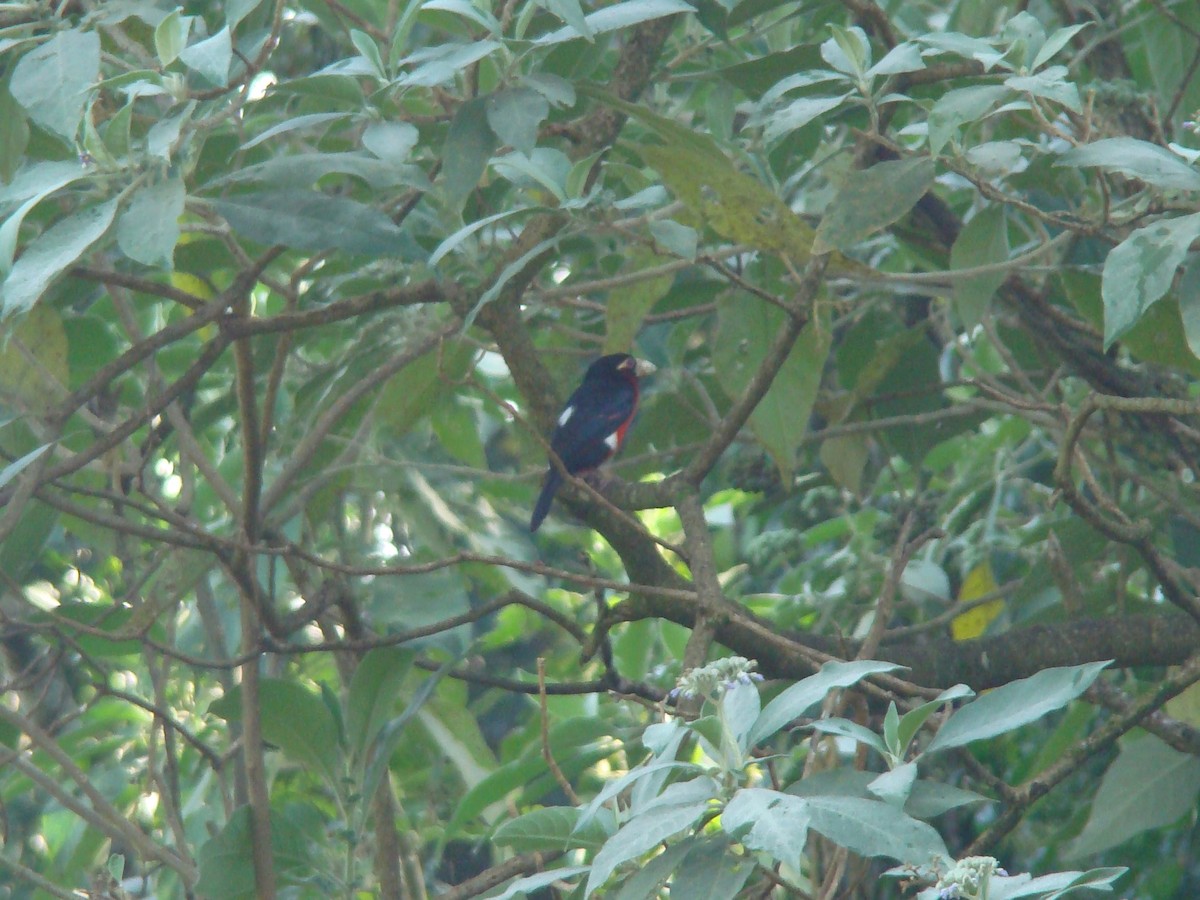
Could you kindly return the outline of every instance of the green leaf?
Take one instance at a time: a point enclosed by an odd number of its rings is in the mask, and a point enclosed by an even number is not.
[[[1085,21],[1084,23],[1065,27],[1057,29],[1045,42],[1038,51],[1030,67],[1035,71],[1048,62],[1061,50],[1066,46],[1073,37],[1083,29],[1094,23]]]
[[[951,250],[950,261],[951,270],[972,268],[1007,261],[1009,254],[1008,231],[1005,210],[1003,204],[993,204],[979,211],[962,229]],[[1007,271],[1000,270],[967,278],[956,277],[953,282],[954,302],[963,326],[969,330],[979,324],[987,314],[993,295],[1007,277]]]
[[[1056,900],[1068,896],[1076,897],[1098,893],[1112,893],[1111,884],[1129,871],[1124,866],[1093,869],[1083,873],[1076,871],[1060,872],[1034,878],[1027,875],[1019,875],[1008,878],[992,875],[988,900],[1016,900],[1020,898],[1035,898],[1039,900]]]
[[[539,0],[539,4],[565,22],[581,36],[590,42],[594,40],[594,33],[584,14],[580,0]]]
[[[888,751],[884,741],[879,735],[862,725],[842,718],[833,717],[812,722],[810,727],[819,732],[831,734],[849,738],[875,750],[886,759],[888,755]]]
[[[498,845],[512,848],[515,852],[524,852],[581,848],[591,850],[601,849],[612,830],[603,826],[603,817],[594,819],[584,828],[575,830],[580,818],[580,810],[572,807],[546,807],[523,814],[500,825],[493,834],[492,841]]]
[[[504,46],[500,42],[492,40],[481,40],[476,42],[440,44],[419,49],[401,61],[401,65],[411,65],[411,70],[395,79],[394,84],[400,87],[434,87],[456,78],[469,66]],[[477,98],[466,105],[483,99]]]
[[[356,759],[365,761],[367,750],[390,716],[395,704],[400,687],[411,668],[415,655],[413,651],[400,648],[374,648],[361,659],[352,676],[347,699],[347,744]]]
[[[0,319],[28,311],[62,273],[103,237],[114,219],[118,206],[118,199],[114,198],[98,205],[84,208],[57,222],[33,241],[16,261],[6,279],[0,285]]]
[[[1169,151],[1154,144],[1130,137],[1118,137],[1105,139],[1065,151],[1058,160],[1059,165],[1077,167],[1096,167],[1138,179],[1160,188],[1193,191],[1200,191],[1200,171]]]
[[[228,28],[232,30],[262,3],[262,0],[228,0],[224,4],[224,11]]]
[[[358,29],[351,29],[349,33],[352,43],[362,56],[370,65],[374,72],[376,79],[381,81],[386,80],[387,74],[378,46],[370,35]]]
[[[846,93],[838,96],[818,97],[803,97],[793,101],[781,108],[767,111],[761,115],[765,119],[764,140],[770,143],[795,131],[827,112],[840,106],[851,94]]]
[[[915,819],[890,804],[878,801],[846,797],[812,797],[803,801],[807,806],[810,828],[837,844],[865,857],[888,857],[904,863],[927,865],[932,860],[948,862],[951,858],[942,838],[931,826]]]
[[[473,820],[486,809],[509,794],[524,787],[548,770],[540,745],[533,745],[519,758],[501,767],[481,781],[464,795],[446,828],[446,834],[451,837],[456,836],[463,825]],[[569,778],[573,768],[584,762],[616,754],[620,748],[608,741],[608,724],[596,717],[576,717],[550,726],[549,743],[552,754]],[[531,802],[539,798],[528,798]]]
[[[193,17],[183,15],[180,8],[176,8],[158,23],[155,29],[154,36],[155,49],[160,63],[165,68],[175,61],[186,44],[187,36]]]
[[[326,176],[332,174],[347,174],[359,178],[377,191],[402,186],[409,186],[423,190],[429,187],[427,179],[415,166],[377,158],[358,152],[322,152],[277,156],[232,172],[215,184],[234,184],[248,182],[262,182],[273,188],[310,187]]]
[[[576,102],[576,94],[574,84],[561,77],[547,72],[535,72],[523,76],[522,83],[534,89],[544,96],[554,107],[572,108]]]
[[[750,788],[737,791],[721,814],[721,825],[725,832],[749,849],[766,853],[784,865],[798,870],[805,851],[810,817],[807,800],[763,788]]]
[[[558,43],[586,36],[590,40],[592,35],[623,29],[644,22],[680,13],[695,13],[695,8],[682,0],[626,0],[601,9],[586,16],[584,28],[577,28],[570,25],[537,39],[536,43],[544,45]],[[555,12],[564,11],[563,19],[567,21],[563,0],[557,0]]]
[[[46,443],[7,465],[0,472],[0,488],[4,487],[41,456],[51,445]]]
[[[249,806],[243,806],[235,810],[220,832],[202,845],[198,854],[199,876],[195,889],[198,894],[207,897],[219,897],[225,900],[252,900],[256,896],[252,837]],[[292,884],[312,873],[312,853],[304,834],[289,818],[272,810],[270,815],[271,825],[271,856],[274,869],[285,883]]]
[[[1194,811],[1200,790],[1200,759],[1174,749],[1152,734],[1122,742],[1120,753],[1104,774],[1096,793],[1086,825],[1068,850],[1066,859],[1075,859],[1101,852],[1124,842],[1135,835],[1171,824],[1185,814]]]
[[[625,352],[629,351],[645,317],[670,289],[675,277],[671,273],[640,280],[609,293],[605,307],[606,335],[604,345],[604,353]],[[666,261],[662,258],[645,252],[634,252],[631,271],[651,268]]]
[[[518,896],[524,898],[533,893],[560,881],[569,882],[590,870],[590,866],[569,866],[550,870],[519,878],[509,884],[503,892],[493,895],[488,895],[487,900],[510,900]]]
[[[1078,88],[1075,84],[1066,80],[1068,69],[1064,66],[1051,66],[1035,74],[1026,76],[1012,76],[1005,80],[1005,86],[1019,93],[1026,93],[1058,103],[1078,113],[1082,112],[1082,103]]]
[[[434,352],[424,355],[413,361],[390,379],[379,392],[376,416],[396,435],[402,435],[428,414],[440,397],[448,392],[455,381],[465,375],[475,355],[470,347],[462,343],[446,344],[442,353]]]
[[[896,664],[869,660],[849,662],[827,662],[818,673],[793,684],[768,703],[759,716],[750,734],[750,746],[754,746],[773,735],[790,722],[802,716],[823,699],[830,690],[850,687],[869,675],[895,671],[904,668]]]
[[[660,843],[668,840],[693,826],[708,809],[708,801],[699,801],[676,806],[657,808],[645,814],[630,819],[595,855],[584,893],[585,900],[598,888],[604,884],[615,869],[623,863],[633,860],[652,850]]]
[[[830,28],[832,37],[821,44],[821,54],[823,59],[836,70],[845,74],[861,78],[871,61],[871,50],[870,43],[864,31],[856,26],[845,28],[831,23]]]
[[[817,230],[813,248],[813,253],[823,253],[831,249],[846,250],[869,235],[894,223],[911,210],[931,186],[936,172],[933,161],[925,156],[908,159],[883,162],[864,170],[850,174],[831,202]]]
[[[27,120],[23,110],[5,85],[0,85],[0,182],[8,183],[12,180],[20,163],[28,143],[30,132]]]
[[[302,115],[289,118],[265,130],[242,145],[242,150],[248,150],[276,136],[290,132],[349,118],[350,114],[346,112],[325,112]],[[375,152],[368,142],[367,135],[375,125],[385,123],[371,123],[364,132],[363,145]],[[415,130],[412,126],[405,123],[393,123],[399,126]]]
[[[1192,242],[1200,235],[1200,213],[1163,220],[1134,232],[1110,252],[1105,262],[1102,280],[1102,296],[1104,304],[1104,345],[1106,349],[1136,324],[1149,307],[1164,296],[1173,282],[1177,269],[1184,259]]]
[[[480,230],[495,222],[523,213],[530,211],[531,207],[521,207],[503,211],[474,221],[465,225],[444,239],[431,254],[428,262],[429,266],[435,266],[469,237]]]
[[[959,699],[973,697],[975,693],[965,685],[959,684],[944,691],[936,698],[906,713],[900,720],[896,729],[896,745],[895,750],[898,755],[904,753],[914,737],[930,716],[946,703]]]
[[[539,187],[550,193],[559,204],[569,203],[566,186],[572,167],[569,157],[556,148],[535,148],[528,155],[515,151],[493,159],[491,165],[496,174],[523,188]]]
[[[1179,290],[1179,304],[1182,327],[1188,347],[1195,357],[1200,358],[1200,255],[1196,255],[1188,263],[1181,278]]]
[[[917,774],[917,763],[909,762],[881,774],[871,781],[868,788],[876,797],[894,807],[904,809],[915,785]]]
[[[695,229],[672,220],[655,220],[650,222],[648,228],[656,243],[669,252],[683,259],[694,260],[698,251],[699,235]]]
[[[331,788],[341,789],[341,754],[338,743],[338,729],[332,713],[319,696],[293,681],[277,678],[262,678],[259,685],[260,716],[264,740],[277,746],[290,759],[323,778]],[[243,718],[242,691],[240,684],[210,705],[209,712],[231,722],[239,721]]]
[[[461,105],[450,126],[443,149],[442,159],[443,163],[441,187],[448,206],[454,210],[459,210],[467,197],[476,187],[497,145],[495,134],[487,122],[487,98],[475,98]]]
[[[696,764],[669,758],[656,760],[640,765],[617,777],[607,780],[602,788],[581,811],[576,827],[587,827],[594,817],[600,813],[604,805],[625,791],[647,780],[653,782],[653,788],[647,797],[641,798],[648,802],[659,795],[665,777],[678,773],[698,774],[700,770]],[[652,777],[661,775],[663,778]]]
[[[438,684],[460,659],[452,657],[448,659],[422,683],[402,712],[388,721],[379,731],[377,739],[370,749],[361,784],[361,793],[367,797],[373,797],[409,723],[427,701]]]
[[[489,96],[486,101],[486,109],[488,124],[499,139],[527,156],[531,154],[537,142],[539,127],[549,114],[550,106],[546,98],[536,90],[526,87],[518,87],[501,90]]]
[[[24,55],[15,65],[8,90],[35,123],[72,142],[79,128],[87,98],[87,91],[99,77],[100,55],[100,38],[95,32],[64,30],[57,33],[42,45]]]
[[[1012,93],[1007,88],[997,85],[975,85],[948,91],[939,98],[930,112],[928,123],[930,154],[938,154],[963,125],[977,121],[997,103]]]
[[[925,751],[931,753],[964,745],[1014,730],[1066,705],[1085,691],[1111,661],[1102,661],[1076,666],[1045,669],[1028,678],[1015,681],[992,690],[955,713],[938,732]]]
[[[334,197],[313,191],[268,191],[234,195],[227,199],[211,201],[213,206],[235,230],[255,241],[267,245],[275,244],[315,251],[335,249],[368,256],[400,255],[404,252],[403,233],[388,217],[374,208],[343,197]]]
[[[362,141],[364,147],[380,159],[393,164],[404,164],[410,160],[412,151],[421,137],[416,127],[406,122],[379,121],[370,123],[363,132]]]
[[[784,485],[791,485],[795,453],[807,430],[809,418],[831,343],[828,323],[819,316],[807,325],[768,390],[750,417],[750,427],[779,469]],[[783,324],[784,312],[778,308],[743,295],[734,294],[721,298],[718,308],[719,329],[713,361],[722,375],[722,385],[732,399],[738,397],[751,381]]]
[[[179,54],[179,59],[189,68],[196,72],[215,85],[223,86],[227,83],[229,70],[233,56],[232,38],[229,28],[225,27],[213,35],[183,49]]]
[[[179,239],[180,229],[178,221],[184,210],[186,192],[182,179],[169,178],[154,184],[143,187],[135,193],[129,205],[121,215],[117,224],[117,239],[122,251],[130,258],[149,266],[160,266],[167,269],[172,267],[174,249]]]
[[[926,67],[920,48],[917,44],[906,41],[895,46],[877,63],[867,70],[866,77],[870,78],[905,73],[922,70]]]
[[[679,866],[671,884],[671,895],[692,900],[728,900],[737,896],[755,869],[754,861],[732,853],[728,841],[707,837],[692,847],[683,864]]]

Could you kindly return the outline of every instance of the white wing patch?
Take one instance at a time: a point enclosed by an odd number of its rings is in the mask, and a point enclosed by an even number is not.
[[[575,408],[573,405],[569,405],[563,410],[558,419],[557,422],[558,427],[563,427],[571,418],[575,412]]]
[[[604,444],[614,453],[617,449],[619,441],[619,436],[617,432],[613,432],[604,439]]]

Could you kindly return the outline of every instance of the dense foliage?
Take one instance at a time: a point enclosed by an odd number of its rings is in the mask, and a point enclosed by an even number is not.
[[[11,896],[302,897],[548,896],[679,897],[1044,897],[1113,889],[1138,897],[1200,896],[1196,801],[1200,788],[1200,488],[1200,255],[1190,251],[1200,234],[1200,8],[1189,0],[834,2],[818,0],[502,0],[235,0],[225,3],[69,0],[0,4],[0,673],[0,882]],[[558,407],[591,357],[627,349],[657,364],[623,455],[601,475],[567,484],[540,533],[526,528]]]

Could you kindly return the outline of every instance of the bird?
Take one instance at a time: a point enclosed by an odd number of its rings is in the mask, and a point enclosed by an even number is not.
[[[619,450],[636,412],[640,393],[639,378],[651,374],[656,367],[625,352],[601,356],[588,367],[580,384],[570,396],[558,418],[550,443],[552,458],[531,517],[530,532],[536,532],[550,510],[555,495],[563,480],[563,474],[553,457],[557,457],[568,474],[574,475],[594,470]]]

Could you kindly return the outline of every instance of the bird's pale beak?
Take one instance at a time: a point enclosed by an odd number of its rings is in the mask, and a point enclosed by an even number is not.
[[[647,360],[637,359],[634,368],[636,374],[639,378],[648,376],[654,373],[658,369],[655,365]]]

